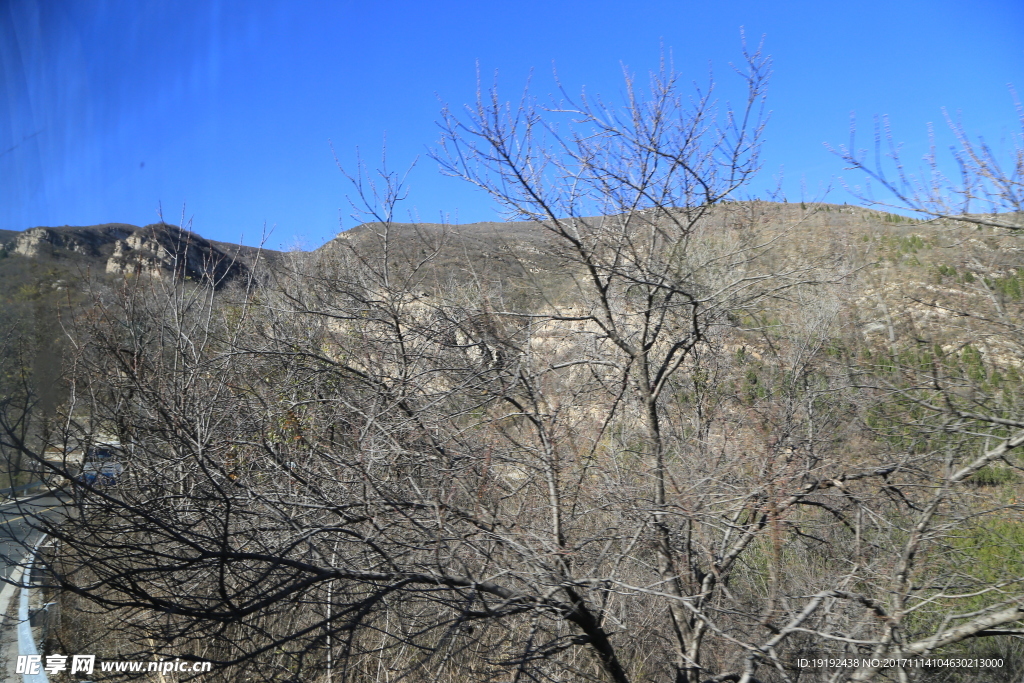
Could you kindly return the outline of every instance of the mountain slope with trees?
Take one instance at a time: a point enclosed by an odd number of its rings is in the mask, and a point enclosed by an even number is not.
[[[733,200],[757,174],[769,62],[753,52],[739,72],[748,93],[742,107],[717,116],[710,92],[688,98],[672,72],[656,74],[643,94],[627,81],[628,107],[617,111],[585,98],[550,112],[527,99],[514,111],[493,92],[459,115],[446,112],[437,160],[445,172],[485,189],[519,222],[478,226],[408,225],[394,219],[403,190],[395,173],[355,178],[367,222],[316,252],[286,254],[219,288],[217,278],[176,278],[139,268],[70,313],[63,328],[73,344],[65,377],[70,390],[48,417],[9,402],[1,415],[4,451],[41,463],[44,448],[67,452],[103,440],[120,443],[124,475],[116,486],[76,485],[76,514],[48,530],[60,545],[50,569],[63,590],[65,610],[89,605],[98,612],[87,628],[59,629],[60,651],[106,650],[120,658],[176,657],[214,660],[222,680],[591,681],[925,681],[1018,680],[1024,668],[1024,509],[1017,496],[1024,439],[1018,197],[1020,169],[1005,178],[1010,194],[977,213],[895,197],[907,215],[846,206]],[[918,657],[968,657],[972,666],[932,668],[915,665]]]

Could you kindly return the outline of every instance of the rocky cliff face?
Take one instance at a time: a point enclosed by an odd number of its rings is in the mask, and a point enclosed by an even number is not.
[[[247,266],[224,246],[215,244],[196,234],[168,224],[157,224],[141,227],[125,224],[109,224],[89,227],[37,227],[16,234],[0,246],[5,255],[43,261],[68,259],[90,261],[109,274],[127,276],[144,273],[157,278],[173,277],[210,282],[219,285],[247,272]]]
[[[56,228],[36,227],[19,234],[9,245],[10,252],[33,258],[59,255],[59,251],[68,251],[91,257],[102,256],[103,246],[128,236],[138,227],[122,224],[111,224],[86,228]]]
[[[156,224],[138,230],[114,243],[112,252],[106,263],[106,273],[128,275],[141,272],[156,277],[175,277],[212,282],[219,284],[243,274],[246,269],[243,264],[198,235],[167,224]]]

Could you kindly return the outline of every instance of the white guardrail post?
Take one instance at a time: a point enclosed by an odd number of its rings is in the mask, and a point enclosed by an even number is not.
[[[34,639],[29,610],[29,593],[31,585],[32,570],[39,547],[46,538],[45,533],[36,543],[31,553],[27,557],[27,563],[24,571],[19,606],[18,640],[19,654],[23,656],[39,656],[39,652]],[[37,674],[23,674],[23,683],[49,683],[48,677],[41,665]]]

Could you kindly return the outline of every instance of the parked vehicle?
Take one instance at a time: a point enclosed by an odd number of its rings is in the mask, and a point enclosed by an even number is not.
[[[89,447],[86,451],[81,472],[78,478],[79,482],[92,486],[115,486],[124,470],[124,465],[119,461],[124,449],[119,442],[102,442]]]

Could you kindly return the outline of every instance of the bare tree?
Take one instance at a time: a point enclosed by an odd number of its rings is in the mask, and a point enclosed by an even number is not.
[[[529,97],[513,108],[491,90],[461,115],[446,111],[437,159],[445,171],[484,188],[529,230],[541,233],[559,273],[529,277],[531,307],[519,306],[478,264],[466,263],[469,277],[447,278],[434,265],[459,242],[452,229],[396,223],[403,180],[390,172],[353,178],[369,221],[342,240],[216,295],[212,283],[136,278],[76,318],[72,398],[58,439],[65,448],[104,437],[124,445],[125,476],[115,488],[82,484],[76,513],[51,531],[62,547],[54,572],[67,590],[111,610],[124,628],[123,648],[216,660],[225,679],[470,681],[760,681],[905,679],[921,674],[890,663],[1003,631],[1020,618],[1015,578],[992,577],[981,563],[969,567],[971,522],[987,503],[974,477],[1020,444],[1006,417],[971,407],[971,370],[916,359],[915,383],[907,383],[909,363],[869,361],[890,373],[883,384],[839,361],[862,351],[843,331],[843,253],[792,241],[809,217],[795,207],[739,200],[758,166],[769,61],[754,50],[737,71],[746,93],[741,107],[717,112],[710,86],[687,99],[676,74],[665,67],[644,92],[629,78],[622,109],[586,98],[542,109]],[[843,657],[889,662],[857,668],[812,662]]]
[[[857,147],[855,126],[851,127],[850,144],[830,150],[842,159],[850,169],[864,173],[866,183],[847,186],[861,201],[868,204],[906,211],[931,219],[950,219],[960,223],[986,226],[1011,232],[1024,230],[1024,107],[1011,87],[1020,130],[998,143],[988,142],[982,138],[975,139],[961,119],[943,110],[944,119],[955,141],[950,156],[957,173],[957,178],[948,178],[942,156],[937,152],[936,131],[929,130],[930,146],[921,169],[911,167],[893,133],[887,117],[878,117],[875,121],[872,153]],[[882,195],[872,194],[872,181]]]
[[[861,201],[919,216],[910,229],[926,237],[934,254],[934,283],[926,287],[902,286],[885,295],[903,311],[904,338],[898,343],[890,328],[890,346],[859,367],[867,373],[859,380],[876,391],[882,402],[873,407],[872,425],[900,448],[920,454],[915,467],[924,487],[908,495],[909,510],[897,525],[904,537],[890,550],[898,559],[877,578],[892,587],[889,599],[881,602],[890,625],[874,652],[902,658],[937,652],[1006,657],[1012,669],[992,675],[1004,681],[1019,676],[1024,566],[1021,562],[1021,526],[1016,498],[1005,495],[1021,471],[1015,453],[1024,443],[1024,419],[1020,416],[1021,379],[1018,366],[1024,345],[1018,277],[1024,272],[1016,256],[1022,227],[1021,183],[1024,172],[1024,120],[1019,100],[1016,109],[1022,128],[1004,150],[972,137],[960,120],[945,116],[957,143],[950,151],[960,177],[951,181],[940,171],[943,161],[932,146],[922,171],[913,172],[884,120],[876,124],[873,158],[852,143],[836,152],[850,168],[864,173],[869,183],[852,188]],[[869,680],[877,667],[864,667],[852,679]],[[886,196],[869,195],[872,180]]]

